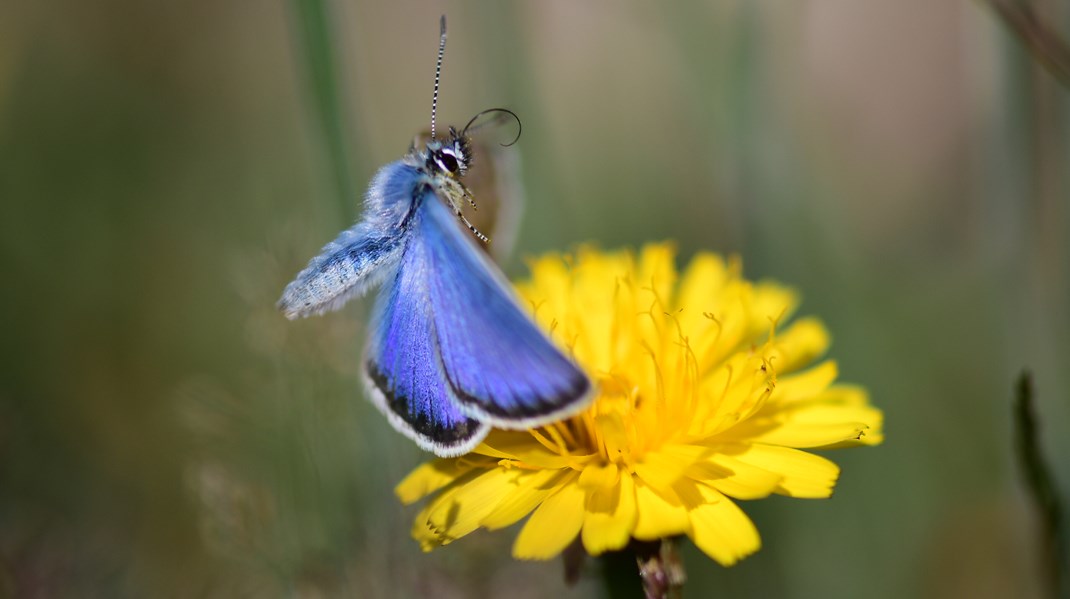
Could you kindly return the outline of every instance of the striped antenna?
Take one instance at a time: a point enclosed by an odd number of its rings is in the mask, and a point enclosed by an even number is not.
[[[431,120],[431,139],[435,140],[436,112],[441,70],[446,42],[447,35],[446,22],[446,16],[442,14],[440,24],[440,43],[436,65]]]

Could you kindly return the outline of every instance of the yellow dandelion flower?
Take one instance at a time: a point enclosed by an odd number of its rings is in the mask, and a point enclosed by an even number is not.
[[[870,405],[864,388],[834,383],[838,369],[832,360],[810,365],[825,352],[830,339],[821,321],[807,317],[785,324],[798,299],[792,290],[772,282],[751,282],[742,278],[740,262],[705,253],[696,256],[680,277],[675,269],[673,245],[652,243],[636,254],[581,249],[575,257],[550,255],[532,261],[532,278],[516,288],[533,307],[538,322],[569,350],[597,384],[599,393],[589,408],[569,419],[529,431],[493,431],[471,455],[425,462],[397,486],[396,493],[405,504],[434,495],[417,516],[411,533],[426,551],[451,542],[481,527],[493,530],[511,525],[531,514],[515,540],[513,555],[524,560],[555,557],[579,535],[586,552],[593,555],[623,548],[632,539],[653,540],[686,534],[703,552],[727,566],[760,548],[759,532],[733,499],[748,500],[776,494],[805,498],[828,498],[840,472],[836,464],[804,449],[880,444],[882,413]]]

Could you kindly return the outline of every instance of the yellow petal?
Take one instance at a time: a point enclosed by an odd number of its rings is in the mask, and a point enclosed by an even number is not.
[[[777,401],[785,402],[800,399],[808,399],[828,388],[834,381],[839,373],[836,362],[832,360],[828,360],[803,372],[779,378],[773,398]]]
[[[704,399],[692,428],[701,436],[708,436],[734,427],[761,407],[774,389],[774,375],[755,354],[749,356],[741,353],[735,356],[703,381],[702,388]]]
[[[706,484],[729,496],[741,499],[757,499],[765,497],[776,491],[783,480],[784,476],[742,461],[721,453],[715,454],[690,466],[686,472],[689,477]]]
[[[591,555],[598,555],[606,551],[616,550],[625,546],[629,540],[636,521],[636,504],[634,482],[630,475],[625,474],[618,477],[618,482],[613,487],[596,489],[588,491],[585,509],[586,513],[582,531],[582,541],[587,552]]]
[[[469,472],[475,467],[476,462],[472,460],[444,459],[437,459],[430,462],[424,463],[413,471],[395,487],[395,493],[404,504],[410,504],[438,490]]]
[[[765,320],[760,321],[748,310],[752,297],[752,288],[749,283],[739,280],[738,275],[733,274],[716,298],[711,298],[710,302],[687,308],[700,310],[708,324],[696,330],[696,334],[692,339],[691,345],[696,355],[699,372],[706,372],[729,357],[734,352],[753,343],[756,330],[768,330],[769,322]]]
[[[481,526],[491,530],[505,527],[511,525],[526,516],[534,509],[551,493],[560,486],[565,478],[572,471],[562,470],[539,470],[522,472],[516,482],[516,488],[501,499],[499,503],[481,522]]]
[[[864,391],[855,387],[833,386],[807,400],[796,399],[792,402],[768,405],[755,416],[723,432],[719,437],[726,440],[750,441],[801,448],[815,448],[832,446],[838,444],[861,444],[876,445],[882,441],[881,426],[883,417],[881,411],[869,405]]]
[[[662,487],[678,483],[680,479],[676,474],[704,483],[730,496],[742,499],[756,499],[766,497],[777,489],[782,477],[777,474],[737,460],[717,450],[715,446],[674,444],[664,447],[656,456],[664,473],[672,473],[673,478],[661,478]]]
[[[516,487],[516,481],[521,472],[515,469],[494,468],[485,472],[463,485],[450,490],[455,491],[436,499],[433,503],[434,507],[426,514],[426,520],[431,528],[441,537],[446,540],[443,544],[468,534],[478,528],[482,520],[493,511],[503,498],[514,491]]]
[[[691,461],[664,450],[648,452],[634,467],[636,474],[648,484],[656,488],[668,488],[684,476],[685,472]]]
[[[573,483],[573,478],[544,501],[535,511],[523,527],[513,546],[513,556],[519,559],[549,559],[560,553],[579,533],[584,521],[585,513],[584,508],[585,492]]]
[[[713,321],[702,314],[711,311],[714,307],[713,303],[720,294],[728,276],[728,270],[724,261],[720,256],[709,253],[699,253],[691,260],[681,280],[677,299],[674,303],[675,307],[681,309],[679,319],[682,328],[695,338],[705,333],[708,328],[715,326]]]
[[[612,456],[617,456],[624,451],[628,450],[628,436],[623,422],[621,413],[617,411],[610,411],[599,415],[595,419],[595,427],[601,438],[601,443],[604,444],[607,455]],[[609,407],[609,402],[603,401],[603,407]]]
[[[720,501],[723,497],[723,495],[704,484],[689,478],[684,478],[675,482],[671,488],[672,493],[679,499],[684,507],[689,511],[707,503]]]
[[[819,449],[824,450],[848,448],[863,446],[872,446],[882,444],[884,439],[883,432],[878,429],[866,428],[859,431],[857,436],[837,442],[813,447],[813,449]]]
[[[442,534],[440,529],[429,520],[430,514],[437,510],[443,505],[450,505],[455,495],[463,486],[455,485],[450,487],[429,501],[420,511],[414,519],[411,529],[411,536],[419,542],[422,550],[429,551],[437,547],[448,544],[456,539],[446,537]]]
[[[548,331],[551,320],[568,305],[568,294],[570,277],[569,272],[563,257],[558,254],[552,254],[529,261],[528,267],[532,274],[531,280],[517,285],[518,292],[531,303],[540,306],[534,311],[537,321]],[[539,304],[550,304],[544,306]]]
[[[778,325],[783,325],[793,313],[799,301],[798,294],[792,289],[770,281],[763,281],[754,285],[751,300],[750,311],[754,318],[754,328],[751,334],[759,334],[767,332],[775,320]]]
[[[722,497],[718,501],[702,504],[689,512],[692,530],[690,536],[699,549],[724,566],[730,566],[740,559],[758,550],[761,543],[757,529],[752,522],[735,503]],[[712,499],[711,494],[719,494],[716,490],[708,489],[703,492]]]
[[[636,278],[640,287],[650,287],[662,303],[660,307],[663,312],[668,311],[672,304],[672,293],[676,283],[677,274],[675,267],[675,246],[671,243],[650,243],[643,246],[640,254]]]
[[[831,387],[816,396],[804,405],[821,404],[830,409],[834,407],[839,409],[834,416],[821,415],[816,411],[799,411],[799,417],[813,420],[832,417],[858,421],[868,427],[861,431],[859,435],[823,446],[823,448],[849,447],[863,445],[879,445],[883,440],[883,412],[869,404],[868,392],[861,387],[840,384]]]
[[[850,440],[861,439],[870,426],[862,422],[848,420],[829,424],[800,422],[795,420],[777,421],[757,418],[753,418],[732,428],[719,437],[725,440],[747,441],[801,448],[819,448]]]
[[[532,435],[525,431],[506,431],[495,429],[488,436],[472,453],[501,459],[514,460],[525,465],[536,468],[555,469],[569,468],[573,465],[583,463],[592,456],[583,456],[563,455],[552,452],[544,446],[534,441]]]
[[[792,448],[754,444],[732,455],[738,460],[784,476],[775,492],[788,496],[804,498],[824,498],[830,496],[839,474],[838,466],[825,458]]]
[[[792,372],[806,366],[812,362],[826,351],[830,342],[830,337],[823,323],[815,318],[803,318],[796,321],[783,331],[777,331],[775,342],[767,356],[776,371],[782,374]]]
[[[861,416],[869,426],[863,430],[861,430],[857,436],[837,442],[820,446],[819,449],[833,449],[862,446],[873,446],[881,444],[884,439],[882,426],[883,424],[883,413],[878,409],[871,407],[867,409],[867,413]]]
[[[619,475],[619,470],[616,464],[610,463],[606,464],[592,464],[585,467],[579,477],[578,484],[583,490],[596,490],[610,488],[617,484]]]
[[[637,511],[637,521],[632,535],[636,538],[642,540],[654,540],[680,534],[689,533],[691,529],[688,511],[670,489],[666,489],[659,492],[655,490],[641,479],[636,479],[635,484]]]

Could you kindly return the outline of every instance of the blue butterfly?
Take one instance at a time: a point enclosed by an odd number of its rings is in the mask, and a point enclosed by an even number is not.
[[[382,168],[374,177],[365,196],[363,219],[327,245],[285,289],[278,307],[291,319],[336,310],[348,301],[382,284],[374,309],[361,374],[371,398],[393,426],[423,448],[444,457],[466,454],[479,444],[492,427],[523,430],[557,420],[586,406],[593,387],[582,371],[555,346],[522,309],[504,277],[460,223],[486,244],[488,240],[460,212],[464,201],[475,203],[462,181],[473,160],[472,147],[467,134],[473,122],[487,112],[513,113],[501,108],[478,113],[460,133],[451,127],[443,139],[434,137],[434,116],[446,34],[443,16],[432,110],[431,138],[421,147],[415,144],[403,158]]]

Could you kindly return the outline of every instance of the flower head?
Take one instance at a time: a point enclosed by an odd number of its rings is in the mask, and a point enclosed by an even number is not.
[[[434,495],[417,516],[412,532],[425,550],[449,543],[481,527],[496,530],[530,516],[513,545],[514,556],[527,560],[555,557],[579,535],[587,552],[594,555],[624,547],[630,539],[651,540],[686,534],[710,557],[727,566],[760,548],[758,530],[732,499],[759,499],[773,493],[803,498],[828,498],[840,472],[835,463],[804,450],[880,443],[882,413],[870,405],[863,388],[833,383],[838,373],[834,361],[811,364],[824,353],[830,341],[822,323],[809,317],[786,323],[798,300],[793,291],[777,284],[743,280],[739,262],[704,253],[694,258],[681,277],[676,272],[672,245],[654,243],[636,254],[581,249],[575,257],[550,255],[532,261],[532,278],[516,286],[539,320],[598,384],[598,394],[589,408],[572,418],[530,431],[495,431],[470,455],[424,463],[396,487],[397,494],[406,504]]]

